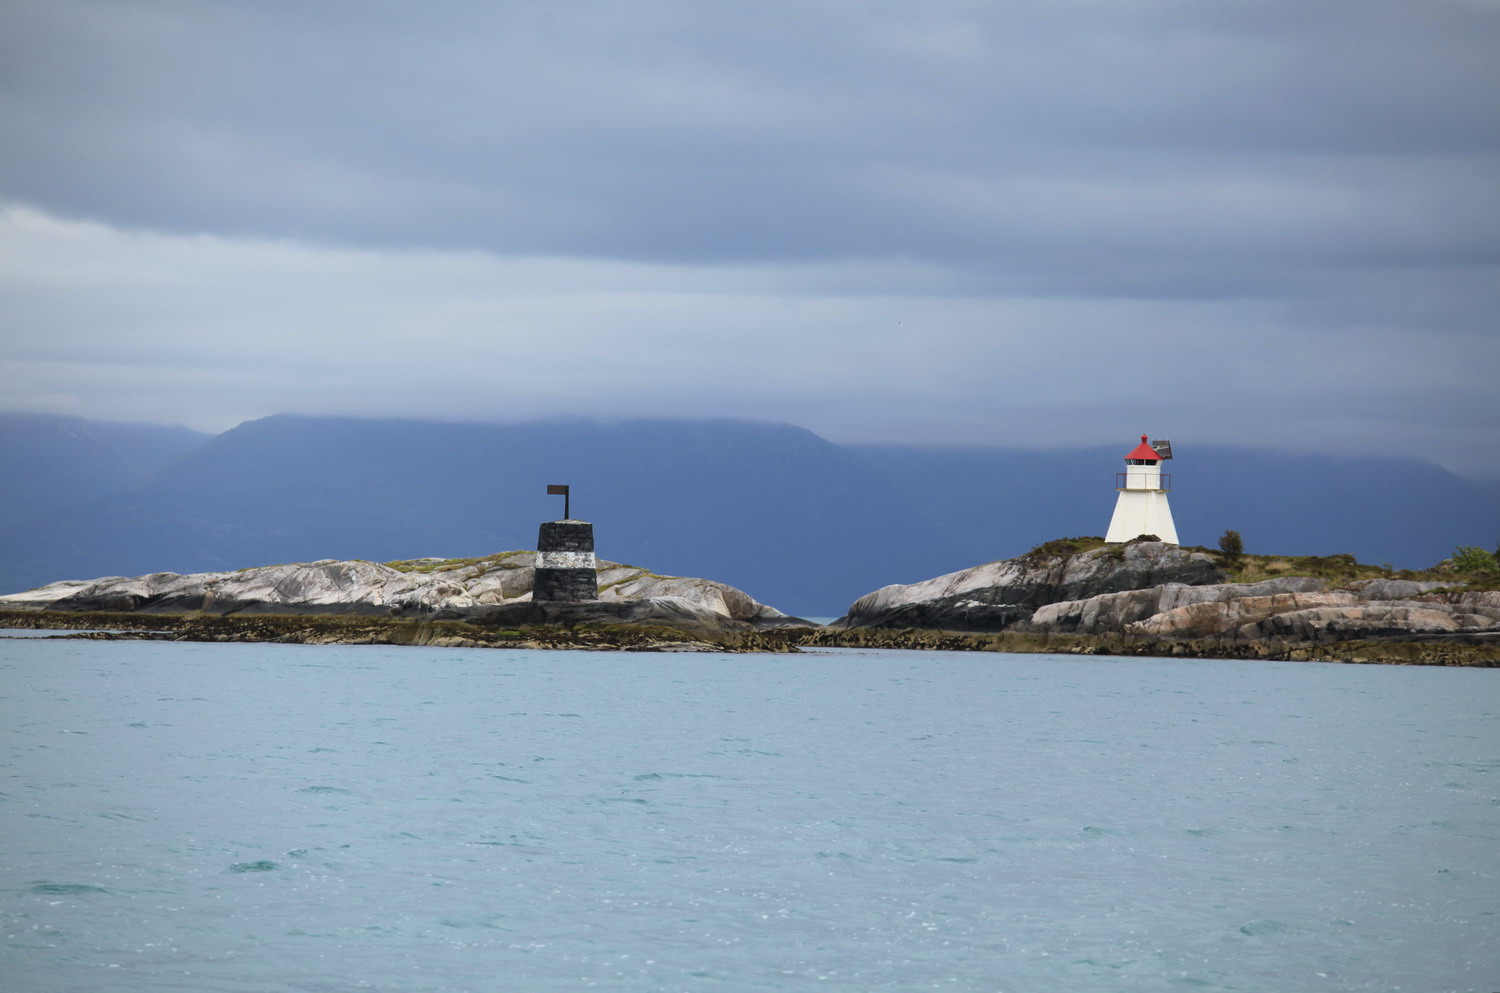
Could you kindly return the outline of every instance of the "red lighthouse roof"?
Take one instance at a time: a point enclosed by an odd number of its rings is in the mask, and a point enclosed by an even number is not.
[[[1125,457],[1126,460],[1142,460],[1161,461],[1161,456],[1148,444],[1148,435],[1142,435],[1140,444],[1128,454]]]

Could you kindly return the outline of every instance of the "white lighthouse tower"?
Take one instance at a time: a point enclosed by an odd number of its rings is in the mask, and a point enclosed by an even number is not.
[[[1169,506],[1167,495],[1170,489],[1170,475],[1164,476],[1160,470],[1160,462],[1171,457],[1170,442],[1148,443],[1146,435],[1142,435],[1140,444],[1125,457],[1126,471],[1117,475],[1118,498],[1105,540],[1111,543],[1127,542],[1141,535],[1155,535],[1166,543],[1179,544]]]

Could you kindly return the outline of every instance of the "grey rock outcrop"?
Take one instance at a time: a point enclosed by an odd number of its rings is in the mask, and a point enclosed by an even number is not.
[[[326,560],[213,573],[183,574],[168,573],[61,582],[0,598],[0,609],[135,611],[154,613],[204,612],[218,614],[341,614],[473,620],[480,623],[658,623],[715,630],[764,629],[806,624],[758,601],[736,588],[709,580],[658,575],[637,567],[611,562],[598,563],[599,601],[566,604],[531,600],[536,552],[522,551],[462,561],[422,560],[401,569],[371,562]]]
[[[1249,584],[1218,584],[1203,586],[1188,586],[1176,583],[1125,592],[1101,594],[1083,599],[1062,601],[1041,607],[1026,620],[1015,625],[1015,631],[1033,633],[1104,634],[1118,632],[1161,613],[1196,604],[1217,604],[1228,600],[1295,593],[1320,592],[1327,587],[1323,581],[1309,577],[1286,577]]]
[[[1228,597],[1220,601],[1188,604],[1169,609],[1124,627],[1126,633],[1176,641],[1197,640],[1228,644],[1263,643],[1275,645],[1324,644],[1343,641],[1412,640],[1500,641],[1500,592],[1426,593],[1403,599],[1371,599],[1358,590],[1343,590]]]
[[[1286,577],[1254,583],[1187,587],[1174,584],[1053,604],[1042,608],[1013,628],[1019,633],[1102,635],[1120,633],[1169,641],[1211,641],[1223,644],[1327,644],[1341,641],[1436,638],[1466,640],[1500,638],[1500,592],[1440,593],[1440,583],[1402,580],[1368,580],[1334,589],[1322,580],[1308,577]]]
[[[1357,641],[1435,641],[1484,644],[1500,643],[1500,592],[1442,592],[1441,583],[1391,579],[1358,580],[1337,588],[1314,577],[1280,577],[1253,583],[1230,584],[1211,556],[1155,542],[1141,541],[1068,555],[1033,555],[984,565],[911,585],[885,587],[858,600],[832,628],[921,629],[946,632],[1036,635],[1124,636],[1139,644],[1295,647]]]
[[[1101,595],[1143,590],[1170,583],[1188,586],[1221,583],[1226,575],[1210,555],[1161,542],[1139,541],[1071,554],[1046,555],[1035,554],[994,562],[912,584],[887,586],[858,599],[834,628],[916,628],[983,633],[1001,631],[1027,619],[1046,605]]]

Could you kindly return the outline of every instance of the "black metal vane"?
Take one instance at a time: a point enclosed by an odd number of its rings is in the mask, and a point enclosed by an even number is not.
[[[548,484],[547,489],[547,495],[563,495],[565,501],[564,520],[571,520],[570,505],[570,493],[568,485],[552,484]]]

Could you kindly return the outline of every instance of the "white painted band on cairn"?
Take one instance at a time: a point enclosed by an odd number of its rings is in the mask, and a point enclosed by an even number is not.
[[[536,568],[547,568],[570,569],[582,568],[597,569],[596,555],[592,552],[564,551],[537,551]]]

